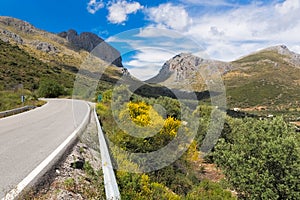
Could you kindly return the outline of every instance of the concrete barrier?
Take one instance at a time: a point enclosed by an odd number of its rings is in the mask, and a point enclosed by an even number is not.
[[[6,111],[0,112],[0,118],[9,116],[21,113],[35,108],[35,106],[25,106],[23,107],[14,109]]]

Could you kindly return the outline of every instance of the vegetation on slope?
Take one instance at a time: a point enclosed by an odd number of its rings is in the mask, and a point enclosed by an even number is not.
[[[275,118],[271,120],[257,120],[253,119],[235,120],[230,120],[230,124],[231,130],[226,137],[220,140],[213,154],[214,160],[223,170],[229,183],[237,192],[242,199],[298,199],[300,196],[300,187],[299,183],[300,173],[300,135],[289,125],[281,118]]]
[[[243,58],[232,63],[236,66],[236,70],[224,76],[224,81],[226,85],[228,100],[229,98],[229,104],[238,107],[266,106],[271,110],[277,110],[293,106],[300,107],[298,100],[300,93],[298,80],[300,75],[300,69],[287,62],[285,56],[273,51],[263,51]]]
[[[24,88],[32,91],[38,88],[39,83],[40,79],[44,77],[53,79],[62,85],[67,88],[71,88],[74,77],[74,75],[68,72],[59,66],[51,66],[42,62],[43,61],[38,60],[15,45],[11,45],[0,40],[0,77],[0,82],[3,90],[10,90],[16,88],[20,84],[22,84]]]
[[[178,126],[182,123],[180,119],[181,110],[177,100],[171,99],[167,97],[153,98],[145,98],[132,94],[132,98],[130,102],[122,102],[122,98],[117,98],[121,101],[120,109],[111,110],[112,92],[113,91],[109,90],[103,93],[103,98],[102,102],[97,104],[97,111],[101,120],[105,134],[113,144],[128,152],[143,153],[152,152],[163,147],[176,137],[178,132]],[[133,173],[122,171],[116,171],[117,179],[120,189],[122,199],[204,199],[235,199],[230,192],[225,190],[223,186],[219,183],[214,183],[203,178],[199,175],[204,173],[203,169],[198,165],[202,162],[199,153],[199,143],[195,140],[184,154],[176,161],[168,166],[156,171],[145,173]],[[138,164],[138,160],[133,161],[130,157],[111,146],[111,152],[114,160],[125,168],[139,171],[142,163]],[[151,134],[150,131],[157,133],[153,136],[144,138],[139,138],[129,135],[128,132],[135,132],[131,125],[126,126],[127,122],[131,120],[136,125],[140,127],[148,127],[142,133],[146,136]],[[166,105],[166,116],[161,116],[154,108],[154,104]],[[126,131],[117,125],[112,112],[118,116]],[[163,158],[157,158],[151,163],[155,169],[156,162],[161,162],[165,159]],[[121,94],[130,92],[123,87],[116,89]],[[208,116],[210,115],[203,110],[203,115]],[[187,107],[185,112],[192,112]],[[125,113],[129,113],[128,117]],[[211,111],[207,108],[206,111]]]
[[[0,103],[0,110],[5,110],[10,109],[21,106],[21,95],[25,95],[26,100],[26,104],[36,104],[38,95],[34,92],[39,88],[39,86],[41,79],[48,79],[55,80],[57,84],[64,88],[63,94],[70,93],[72,86],[74,75],[66,70],[59,66],[51,66],[40,61],[25,52],[17,46],[6,43],[0,40],[0,89],[2,97]]]
[[[268,119],[262,120],[251,118],[237,119],[227,116],[225,125],[219,140],[211,154],[206,155],[206,161],[201,160],[200,148],[204,139],[207,135],[212,107],[204,105],[199,106],[194,110],[178,108],[178,102],[167,97],[151,98],[145,98],[132,93],[130,103],[124,102],[120,108],[112,111],[111,104],[112,90],[103,93],[103,101],[97,105],[97,111],[100,117],[106,135],[113,144],[126,151],[133,152],[151,152],[161,148],[170,142],[177,133],[176,123],[182,123],[180,113],[187,112],[199,115],[199,123],[198,132],[187,152],[172,164],[156,171],[138,174],[121,171],[116,172],[118,181],[123,199],[236,199],[226,187],[234,191],[239,199],[295,199],[299,198],[300,154],[299,149],[300,139],[294,128],[281,118]],[[121,118],[121,123],[131,120],[137,125],[143,127],[152,127],[152,131],[156,131],[157,135],[144,138],[137,138],[129,135],[127,131],[135,131],[129,127],[125,131],[116,124],[112,112]],[[205,166],[205,162],[214,162],[224,171],[225,179],[212,182],[204,179],[206,172],[201,166]],[[113,159],[130,169],[139,169],[142,165],[116,150],[115,146],[111,147]],[[166,106],[166,112],[163,116],[152,108],[158,104]],[[165,124],[160,131],[155,130],[155,124]],[[122,94],[129,91],[120,88]],[[130,112],[129,116],[124,116],[125,111]],[[173,123],[161,123],[169,120]],[[157,158],[160,162],[164,158]],[[152,164],[155,165],[155,159]]]

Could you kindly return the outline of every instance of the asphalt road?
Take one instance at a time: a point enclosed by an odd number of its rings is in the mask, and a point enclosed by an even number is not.
[[[48,103],[40,108],[37,108],[31,111],[6,118],[0,119],[0,199],[4,197],[4,195],[12,189],[19,183],[46,158],[77,129],[86,116],[89,109],[86,102],[73,100],[63,100],[53,99],[48,101]]]

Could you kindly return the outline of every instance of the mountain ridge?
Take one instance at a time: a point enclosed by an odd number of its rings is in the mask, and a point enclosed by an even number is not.
[[[79,78],[88,82],[98,83],[97,89],[105,90],[111,88],[119,80],[123,73],[124,67],[117,66],[107,60],[102,60],[101,55],[104,46],[106,52],[114,52],[118,55],[120,55],[118,51],[104,42],[97,46],[95,51],[89,52],[85,49],[76,47],[66,39],[56,34],[39,29],[29,23],[16,18],[0,16],[0,57],[3,58],[0,67],[1,72],[0,77],[1,86],[0,91],[7,91],[13,93],[16,87],[20,85],[35,94],[42,79],[51,79],[64,87],[68,95],[72,95],[75,79]],[[93,35],[92,41],[95,37],[102,41],[98,36]],[[91,36],[91,33],[84,35]],[[88,37],[86,39],[90,41]],[[107,50],[109,48],[112,50]]]
[[[105,42],[103,39],[92,33],[87,32],[81,33],[79,36],[75,30],[70,32],[69,37],[64,38],[62,33],[58,34],[51,33],[37,28],[29,23],[19,19],[5,16],[0,16],[0,39],[6,42],[18,45],[26,51],[47,62],[57,61],[66,65],[79,67],[83,59],[99,44],[97,56],[108,64],[111,64],[123,68],[122,59],[119,52],[113,47]],[[68,35],[68,31],[64,33]]]
[[[97,56],[98,56],[103,60],[119,67],[123,67],[122,63],[122,59],[120,53],[120,52],[107,43],[101,38],[95,34],[93,33],[87,32],[83,32],[79,34],[75,30],[71,29],[70,30],[59,33],[57,35],[65,39],[77,48],[87,50],[85,51],[92,52],[98,45],[102,48],[97,48],[98,52],[97,51]]]
[[[226,62],[215,60],[211,60],[200,58],[191,54],[184,53],[177,55],[165,62],[158,74],[154,77],[146,81],[147,83],[158,84],[165,86],[169,88],[184,90],[191,88],[197,92],[208,90],[206,81],[210,81],[214,80],[214,74],[219,73],[223,80],[226,89],[228,106],[233,107],[249,108],[263,106],[272,109],[282,110],[292,105],[297,109],[300,105],[298,99],[300,93],[299,89],[300,83],[300,55],[290,50],[284,45],[278,45],[265,48],[249,54],[231,62]],[[210,75],[203,77],[204,74],[207,74],[207,70],[210,71]]]

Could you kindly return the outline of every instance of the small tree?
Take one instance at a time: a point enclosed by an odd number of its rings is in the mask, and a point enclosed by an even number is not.
[[[43,79],[45,80],[41,80],[38,91],[39,96],[42,97],[51,98],[55,98],[63,94],[64,93],[64,89],[60,84],[53,80],[47,79]]]

